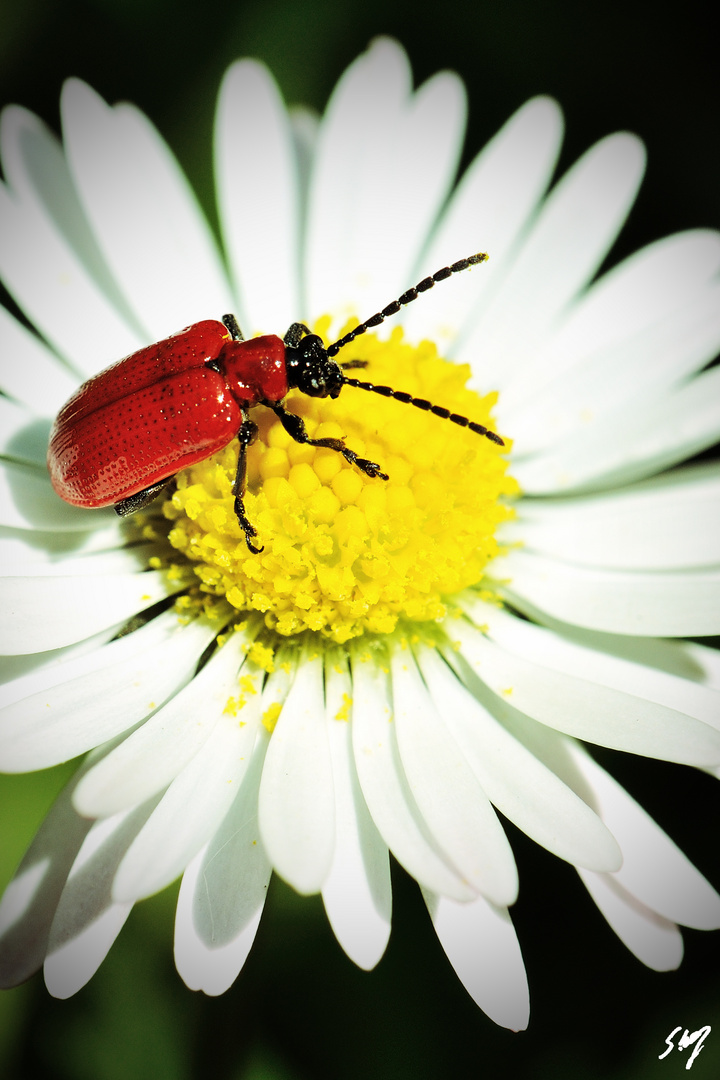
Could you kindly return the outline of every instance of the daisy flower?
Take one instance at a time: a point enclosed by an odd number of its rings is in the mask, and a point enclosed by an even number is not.
[[[661,240],[595,278],[635,198],[645,165],[642,144],[626,132],[604,138],[551,185],[562,137],[562,115],[552,99],[534,98],[509,119],[453,187],[466,114],[463,87],[444,71],[413,92],[408,60],[398,44],[382,38],[345,71],[320,121],[305,111],[288,113],[266,68],[248,59],[230,67],[219,95],[215,144],[222,255],[175,160],[147,119],[128,103],[109,108],[87,85],[71,79],[62,91],[62,147],[37,118],[18,106],[3,113],[0,268],[8,290],[36,333],[0,308],[3,348],[1,545],[4,672],[0,765],[8,773],[40,769],[87,754],[47,818],[5,894],[0,913],[3,982],[12,986],[43,966],[49,991],[62,998],[80,989],[102,962],[134,904],[182,876],[175,929],[176,966],[189,987],[218,995],[235,980],[252,945],[273,870],[301,894],[321,893],[332,929],[349,958],[368,970],[383,956],[392,920],[389,852],[418,881],[443,948],[469,993],[494,1021],[519,1030],[530,1007],[523,961],[509,910],[518,893],[518,870],[499,813],[554,855],[572,864],[610,927],[642,962],[660,970],[677,967],[683,951],[679,925],[708,929],[720,926],[720,898],[672,841],[589,753],[586,743],[716,771],[720,766],[719,654],[687,639],[720,631],[720,471],[716,462],[682,465],[720,434],[720,368],[707,368],[720,347],[720,237],[702,229]],[[44,460],[52,417],[81,382],[119,358],[201,320],[234,312],[246,336],[279,332],[300,318],[331,342],[432,272],[481,249],[491,261],[443,281],[386,323],[344,348],[341,359],[367,362],[365,379],[420,397],[501,433],[505,447],[401,402],[345,386],[336,401],[292,393],[284,400],[314,438],[337,438],[382,466],[390,480],[367,476],[331,449],[295,442],[270,409],[252,409],[260,437],[249,450],[245,509],[264,551],[251,554],[232,508],[237,441],[182,474],[156,502],[129,518],[67,505],[52,490]]]

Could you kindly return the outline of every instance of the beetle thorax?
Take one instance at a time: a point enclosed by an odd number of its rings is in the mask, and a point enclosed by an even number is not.
[[[242,405],[252,406],[261,403],[279,403],[286,396],[289,387],[286,372],[284,343],[277,335],[267,335],[244,341],[227,341],[217,361],[222,371],[228,388],[235,399]]]

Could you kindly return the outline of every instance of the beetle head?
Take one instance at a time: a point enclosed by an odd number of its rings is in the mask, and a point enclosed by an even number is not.
[[[330,359],[320,337],[316,335],[310,334],[302,338],[297,347],[288,347],[286,351],[286,369],[289,388],[295,387],[308,396],[337,398],[342,388],[344,380],[340,367],[334,360]]]

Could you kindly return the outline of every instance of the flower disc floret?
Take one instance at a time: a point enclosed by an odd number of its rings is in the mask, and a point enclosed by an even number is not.
[[[252,412],[260,434],[248,451],[245,508],[265,549],[258,555],[250,553],[234,512],[232,489],[237,463],[237,442],[178,476],[177,490],[163,509],[172,524],[170,542],[195,563],[202,590],[224,596],[237,609],[263,611],[267,626],[285,636],[312,629],[341,644],[364,633],[391,633],[401,617],[419,622],[443,618],[449,596],[480,581],[487,562],[497,553],[496,528],[512,512],[504,497],[516,494],[516,485],[507,473],[506,450],[475,434],[411,406],[346,386],[338,399],[312,399],[293,390],[284,401],[288,410],[301,416],[311,438],[342,438],[358,455],[379,463],[390,479],[369,478],[335,451],[294,442],[273,412],[259,407]],[[480,397],[466,387],[470,368],[446,362],[428,340],[415,347],[405,342],[398,327],[386,342],[368,334],[342,357],[368,361],[361,378],[377,385],[389,385],[446,407],[490,427],[495,394]]]

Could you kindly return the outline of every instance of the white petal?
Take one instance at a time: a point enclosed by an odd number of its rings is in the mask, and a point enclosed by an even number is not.
[[[24,407],[11,401],[5,397],[0,397],[0,454],[43,468],[45,464],[50,426],[50,420],[38,417]]]
[[[553,771],[562,782],[573,790],[598,818],[593,830],[588,830],[585,840],[588,845],[594,838],[596,847],[590,849],[590,858],[586,860],[595,870],[616,871],[622,864],[622,853],[618,843],[608,828],[600,821],[598,804],[592,786],[579,768],[571,751],[575,744],[573,740],[539,723],[498,698],[494,698],[493,712],[502,726],[547,768]],[[472,690],[487,708],[486,698],[492,698],[491,692],[473,676],[472,672],[468,673],[465,664],[457,665],[472,684]],[[443,648],[445,659],[450,659],[450,650]]]
[[[114,901],[131,901],[152,895],[176,879],[219,826],[235,797],[251,757],[260,711],[259,696],[256,704],[249,705],[243,712],[243,722],[227,715],[222,716],[203,745],[186,767],[173,781],[121,862],[112,889]]]
[[[218,649],[197,675],[137,730],[126,739],[83,778],[75,794],[75,805],[81,813],[91,817],[104,816],[138,803],[166,787],[199,751],[222,716],[230,697],[240,689],[238,684],[246,643],[255,636],[236,631],[222,648]],[[256,668],[250,676],[243,667],[241,673],[249,682],[242,693],[251,694],[248,688],[253,682],[256,695],[261,691],[262,681]],[[242,710],[237,720],[244,720]]]
[[[438,714],[417,670],[410,650],[394,649],[391,658],[394,717],[401,760],[411,790],[430,832],[448,860],[468,884],[494,903],[509,904],[516,900],[518,885],[517,870],[510,845],[485,792]]]
[[[36,572],[41,573],[48,570],[52,573],[58,568],[62,568],[66,561],[74,560],[77,551],[81,559],[87,550],[85,545],[95,537],[92,532],[81,533],[76,535],[14,529],[0,526],[0,566],[12,568],[8,576],[27,574],[33,576]],[[110,549],[114,551],[122,550],[123,545],[119,544]]]
[[[603,473],[603,482],[624,483],[654,473],[683,461],[713,445],[720,436],[720,368],[714,367],[676,387],[648,407],[642,423],[638,426],[630,440],[625,461],[612,471],[608,469]]]
[[[240,307],[238,314],[246,338],[258,332],[283,334],[289,325],[301,317],[298,282],[299,260],[299,227],[298,182],[288,117],[276,83],[265,66],[254,60],[243,60],[230,67],[224,78],[219,96],[215,135],[218,199],[224,239]]]
[[[582,156],[550,193],[501,289],[477,321],[457,359],[472,363],[474,356],[481,356],[484,385],[502,388],[534,362],[537,348],[558,318],[595,273],[619,231],[635,198],[644,169],[643,145],[630,134],[620,133],[603,139]]]
[[[129,915],[132,904],[113,904],[110,891],[113,876],[120,860],[153,808],[147,804],[130,814],[124,813],[93,825],[78,854],[60,898],[50,931],[44,971],[46,986],[53,996],[63,999],[70,997],[85,985],[98,969]]]
[[[637,657],[631,655],[628,639],[609,638],[605,635],[578,632],[569,627],[547,630],[482,601],[473,600],[465,609],[477,626],[481,625],[493,640],[510,651],[545,666],[668,706],[716,727],[720,726],[720,696],[715,689],[697,680],[701,672],[685,654],[687,643],[677,643],[680,652],[673,657],[675,670],[662,670],[661,657],[656,649],[642,654],[643,639],[636,639]],[[665,654],[673,651],[674,642],[659,642]],[[672,658],[666,654],[666,663]]]
[[[506,700],[516,709],[552,728],[601,745],[657,758],[691,764],[717,764],[720,753],[720,733],[690,716],[635,696],[555,670],[505,651],[467,623],[452,619],[446,626],[447,637],[460,643],[462,655],[485,685],[501,700]]]
[[[717,286],[716,276],[720,265],[720,236],[709,230],[694,230],[664,238],[636,252],[595,282],[569,311],[520,377],[504,388],[500,408],[511,424],[519,423],[519,413],[527,406],[527,415],[522,414],[525,441],[531,436],[528,426],[533,420],[533,408],[543,392],[556,397],[567,411],[566,397],[575,407],[584,393],[634,397],[627,383],[628,376],[658,383],[657,357],[648,358],[648,349],[662,347],[662,330],[684,326],[691,339],[707,324],[709,341],[717,324],[717,307],[712,302]],[[549,419],[543,415],[541,422],[534,422],[533,436],[539,445]],[[621,379],[597,379],[598,372],[604,373],[615,364]],[[677,351],[668,364],[679,362]],[[592,401],[592,413],[597,413],[597,401]],[[617,368],[616,356],[621,355],[621,367]]]
[[[545,453],[518,460],[513,467],[513,473],[524,491],[531,494],[543,494],[621,485],[629,483],[681,462],[713,445],[720,436],[720,368],[714,367],[676,387],[660,392],[656,398],[645,402],[639,412],[636,399],[622,400],[620,405],[600,428],[579,431]]]
[[[411,77],[407,57],[396,43],[381,37],[346,71],[333,93],[322,122],[310,195],[307,261],[308,307],[311,317],[326,312],[367,318],[413,283],[410,276],[431,225],[448,190],[460,150],[465,108],[462,86],[456,77],[444,71],[411,95]],[[416,169],[421,156],[424,168]]]
[[[5,359],[0,372],[2,391],[42,416],[54,416],[78,386],[78,379],[38,338],[12,317],[4,307],[0,306],[0,352]]]
[[[619,865],[620,855],[617,843],[594,811],[565,783],[517,739],[476,700],[438,656],[436,650],[425,648],[417,651],[421,670],[440,714],[494,805],[527,835],[559,857],[573,864],[598,869],[614,869]]]
[[[357,210],[357,227],[349,259],[353,271],[352,294],[361,317],[367,318],[415,282],[412,277],[434,272],[439,267],[418,260],[427,235],[451,188],[461,151],[466,117],[466,102],[463,84],[452,72],[445,71],[437,74],[424,83],[401,109],[397,125],[383,123],[374,133],[367,161],[370,167],[362,177]],[[416,164],[422,157],[423,167],[419,171]]]
[[[575,745],[570,752],[590,782],[602,816],[620,843],[624,857],[623,866],[613,876],[621,886],[647,906],[669,920],[698,929],[717,929],[720,925],[720,896],[667,835],[619,784],[589,756],[582,747]]]
[[[231,308],[231,299],[212,236],[192,191],[170,150],[144,115],[128,103],[111,108],[83,82],[72,78],[62,87],[61,106],[66,152],[73,177],[103,253],[149,341],[158,340],[200,319],[219,317]]]
[[[102,963],[132,910],[132,904],[110,904],[88,925],[84,927],[68,942],[57,946],[45,961],[44,970],[45,985],[54,998],[67,999],[83,987],[90,980]]]
[[[125,624],[120,623],[84,640],[59,649],[19,656],[0,657],[0,708],[25,696],[33,690],[22,688],[21,684],[28,677],[32,679],[42,678],[43,673],[54,683],[53,673],[67,662],[94,652],[100,647],[113,639]],[[33,687],[39,685],[33,681]]]
[[[577,434],[582,439],[607,438],[608,430],[619,427],[614,415],[619,409],[622,416],[642,398],[644,408],[674,394],[683,381],[714,359],[720,349],[720,282],[714,281],[697,287],[681,308],[672,306],[668,312],[659,313],[654,322],[602,348],[597,345],[583,357],[576,357],[573,369],[538,389],[528,399],[523,377],[523,402],[514,407],[512,395],[504,392],[497,411],[500,428],[512,433],[514,456],[545,452]],[[536,356],[536,366],[543,370],[547,354]],[[632,436],[638,425],[633,421],[628,434]],[[628,435],[623,432],[621,442],[628,443]]]
[[[529,988],[519,943],[508,911],[480,897],[471,903],[461,903],[445,898],[429,903],[435,929],[442,946],[462,983],[475,1002],[493,1021],[514,1031],[525,1030],[529,1020]]]
[[[460,329],[479,315],[488,296],[503,278],[521,232],[548,184],[559,153],[563,129],[562,115],[556,103],[547,97],[537,97],[523,105],[477,156],[452,194],[423,261],[433,271],[481,249],[490,253],[490,261],[475,271],[458,275],[450,283],[423,295],[422,301],[409,307],[403,321],[409,340],[419,341],[426,337],[450,352]],[[483,372],[481,355],[473,357],[478,376]]]
[[[16,772],[45,767],[67,760],[129,728],[153,711],[189,679],[202,652],[217,631],[217,627],[201,618],[186,626],[178,626],[161,642],[129,656],[125,647],[116,649],[124,639],[98,650],[91,667],[84,657],[78,664],[89,669],[83,674],[7,706],[1,714],[2,766],[5,771]],[[138,646],[146,639],[142,629],[136,632]]]
[[[12,189],[0,184],[0,232],[4,238],[0,251],[0,272],[10,293],[46,339],[84,375],[93,374],[115,359],[138,348],[143,340],[118,308],[111,279],[104,267],[78,201],[62,154],[56,140],[33,114],[14,108],[3,114],[3,163],[12,182]]]
[[[211,996],[223,994],[233,983],[239,974],[253,945],[262,914],[269,877],[259,906],[234,939],[221,946],[211,948],[197,933],[194,927],[192,901],[198,883],[204,862],[206,849],[202,849],[188,867],[183,877],[176,913],[174,955],[177,969],[189,989],[202,991]],[[247,887],[244,880],[241,887],[243,891]]]
[[[27,530],[56,530],[60,532],[82,532],[106,526],[117,517],[112,510],[86,510],[67,504],[58,497],[51,487],[46,469],[2,461],[0,465],[0,525]]]
[[[304,225],[307,219],[309,190],[320,126],[320,116],[312,110],[299,105],[290,108],[291,133],[296,163],[295,168],[297,174],[299,211],[300,222]],[[304,297],[304,289],[301,281],[300,286],[300,295]]]
[[[500,537],[503,543],[521,543],[529,550],[581,565],[631,569],[680,569],[720,564],[720,469],[712,462],[706,465],[678,469],[659,477],[611,493],[562,499],[523,499],[518,505],[515,519],[503,527]]]
[[[354,758],[362,791],[373,819],[384,840],[397,859],[419,883],[439,893],[464,901],[473,899],[476,893],[450,866],[440,853],[419,811],[400,762],[390,707],[390,693],[386,678],[374,657],[366,657],[356,651],[352,655],[353,695],[353,715],[352,734]]]
[[[621,634],[664,636],[697,636],[714,634],[720,630],[720,569],[706,568],[684,571],[649,572],[582,567],[534,553],[515,550],[492,561],[492,577],[499,582],[510,581],[499,586],[503,595],[527,599],[531,604],[555,617],[584,627]]]
[[[0,650],[8,654],[13,654],[49,650],[91,636],[111,625],[127,619],[184,588],[187,583],[183,578],[171,580],[163,570],[84,577],[19,577],[5,578],[0,581],[0,607],[5,615],[0,632]]]
[[[163,550],[160,545],[154,542],[148,542],[107,551],[102,551],[76,557],[72,555],[64,557],[59,561],[36,559],[31,563],[24,561],[18,561],[10,556],[1,563],[5,572],[10,577],[21,576],[42,578],[63,577],[104,576],[132,572],[139,573],[143,572],[152,556],[163,554]],[[5,546],[0,540],[0,559],[3,555]]]
[[[259,781],[268,741],[262,735],[254,750],[253,757],[237,797],[220,828],[208,845],[195,857],[184,874],[178,899],[175,928],[175,959],[179,973],[190,988],[213,996],[225,992],[237,977],[251,948],[263,909],[271,872],[270,864],[259,836],[257,807]]]
[[[98,635],[68,647],[45,653],[33,654],[42,661],[15,677],[3,686],[0,692],[0,702],[5,706],[104,667],[109,667],[162,643],[178,629],[178,619],[172,612],[165,612],[130,634],[124,634],[110,644],[108,650],[101,647],[111,639]]]
[[[354,248],[356,229],[366,226],[357,217],[358,200],[365,173],[382,160],[375,139],[378,135],[385,147],[387,127],[395,133],[402,110],[411,90],[411,75],[406,54],[397,44],[386,39],[378,39],[350,65],[336,85],[321,121],[309,198],[305,268],[306,289],[305,308],[312,317],[325,312],[345,312],[348,305],[356,307],[349,257]],[[397,267],[397,254],[392,264]]]
[[[242,722],[225,715],[195,758],[173,782],[121,865],[113,887],[114,899],[121,900],[139,898],[163,887],[180,874],[221,824],[255,758],[254,742],[260,717],[287,697],[291,666],[281,653],[276,658],[277,667],[269,677],[260,700],[255,698],[242,710]]]
[[[336,837],[332,866],[322,888],[323,903],[334,934],[348,956],[363,969],[371,970],[383,955],[389,938],[392,902],[388,849],[374,825],[361,791],[352,754],[350,704],[352,687],[346,664],[336,665],[332,656],[328,653],[325,667],[327,720],[334,781]]]
[[[720,692],[720,651],[711,647],[695,642],[682,642],[683,652],[692,666],[693,676],[705,685]]]
[[[20,106],[11,106],[3,112],[0,132],[3,160],[7,167],[7,179],[13,190],[26,202],[37,207],[71,246],[90,277],[127,322],[132,325],[132,315],[104,259],[75,187],[63,149],[55,134],[35,115]]]
[[[265,847],[275,870],[300,893],[309,894],[319,891],[330,869],[335,839],[333,780],[325,714],[322,661],[319,655],[301,660],[296,677],[273,732],[261,781],[259,800],[260,828]]]
[[[607,653],[614,657],[624,657],[636,664],[648,666],[711,690],[720,690],[720,666],[717,650],[689,641],[610,633],[579,627],[554,618],[536,607],[523,598],[515,597],[513,607],[541,626],[546,627],[566,639],[603,654]],[[678,699],[648,693],[642,681],[632,684],[618,683],[618,687],[676,707]],[[690,715],[697,715],[706,722],[712,722],[705,710],[705,703],[698,707],[698,699],[691,694],[688,701]],[[601,656],[596,659],[602,672],[591,677],[614,686],[614,680],[602,673],[604,662]],[[463,597],[461,606],[466,602]],[[592,672],[592,666],[586,670]]]
[[[133,546],[126,527],[116,514],[101,526],[99,519],[94,519],[88,530],[68,532],[14,529],[0,526],[0,543],[3,547],[3,553],[7,552],[8,560],[16,565],[31,568],[49,565],[61,566],[65,560],[100,552],[115,552]],[[4,558],[0,565],[5,566]]]
[[[639,901],[620,885],[614,875],[579,870],[580,877],[600,910],[616,934],[641,962],[654,969],[661,971],[674,970],[680,965],[683,955],[683,942],[681,933],[674,923],[658,915]]]
[[[73,809],[71,798],[74,786],[81,774],[81,769],[58,797],[47,815],[0,902],[0,986],[7,988],[23,982],[39,969],[44,961],[51,923],[68,874],[92,822],[79,816]]]

